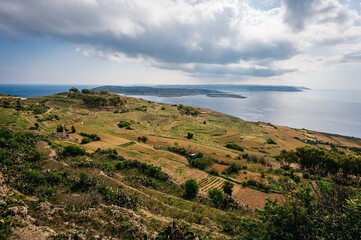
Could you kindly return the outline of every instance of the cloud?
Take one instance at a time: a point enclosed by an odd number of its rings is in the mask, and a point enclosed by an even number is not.
[[[25,36],[48,37],[85,45],[80,52],[86,56],[95,56],[119,62],[132,61],[159,68],[177,70],[196,76],[212,75],[217,77],[252,76],[266,77],[277,76],[295,71],[296,67],[286,68],[277,64],[294,58],[299,54],[304,54],[318,43],[327,42],[331,45],[341,44],[350,39],[356,39],[360,36],[356,22],[359,17],[357,13],[333,0],[286,0],[280,5],[274,1],[266,0],[264,5],[269,7],[253,8],[251,0],[143,0],[55,0],[49,1],[27,0],[1,0],[0,5],[0,32],[14,38]],[[346,37],[340,38],[339,31],[344,32]]]
[[[301,31],[305,29],[306,25],[311,23],[316,24],[326,24],[328,23],[343,24],[352,19],[353,12],[346,7],[342,5],[336,0],[301,0],[303,1],[295,0],[284,0],[284,2],[286,9],[284,16],[285,23],[289,25],[294,31]]]

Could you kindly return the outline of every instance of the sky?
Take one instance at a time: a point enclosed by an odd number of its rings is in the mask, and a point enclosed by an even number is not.
[[[0,0],[0,83],[73,84],[118,85],[167,84],[258,84],[303,86],[320,89],[361,90],[361,0],[145,0]]]

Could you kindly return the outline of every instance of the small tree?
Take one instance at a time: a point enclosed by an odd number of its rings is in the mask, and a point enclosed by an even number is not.
[[[74,126],[72,124],[71,129],[71,133],[76,133],[76,130]]]
[[[199,189],[198,183],[193,179],[188,179],[185,183],[184,187],[185,189],[185,197],[192,199],[196,197],[198,193]]]
[[[22,110],[22,105],[21,100],[19,97],[16,102],[15,110],[19,111]]]
[[[142,137],[138,137],[138,141],[141,142],[146,143],[148,140],[149,139],[145,136],[140,136]]]
[[[63,126],[60,124],[61,125],[57,125],[56,132],[63,132],[64,130]]]
[[[69,92],[72,93],[79,93],[80,92],[77,88],[73,87],[69,89]]]
[[[228,181],[226,181],[225,183],[224,181],[223,188],[224,193],[231,195],[232,195],[232,191],[233,191],[234,184]]]
[[[208,195],[212,202],[215,207],[220,207],[223,203],[224,199],[224,195],[223,192],[218,189],[214,188],[213,187],[210,191],[209,189]]]
[[[192,139],[194,135],[192,132],[188,132],[187,135],[187,139]]]

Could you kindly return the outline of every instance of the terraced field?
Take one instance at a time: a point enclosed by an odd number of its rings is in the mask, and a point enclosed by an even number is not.
[[[199,184],[200,192],[204,194],[207,194],[209,190],[213,189],[214,188],[221,190],[222,190],[223,183],[227,180],[222,179],[222,178],[210,175],[206,177],[199,181]]]

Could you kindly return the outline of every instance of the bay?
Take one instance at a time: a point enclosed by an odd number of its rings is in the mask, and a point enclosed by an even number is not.
[[[200,95],[194,96],[172,97],[136,96],[151,101],[172,104],[180,104],[203,108],[207,108],[240,118],[249,121],[256,121],[269,122],[276,125],[282,125],[297,128],[304,128],[317,131],[356,137],[361,137],[361,92],[353,91],[312,90],[301,92],[259,92],[255,91],[249,92],[231,92],[248,97],[245,99],[223,98],[212,98]]]

